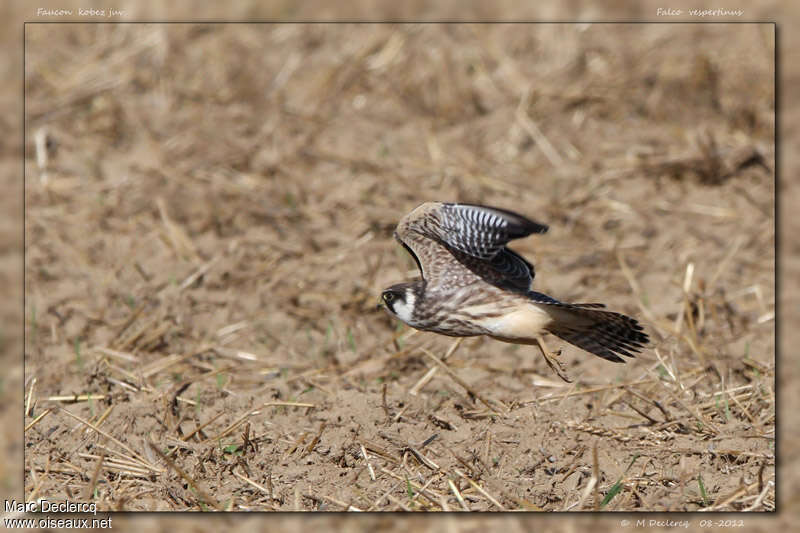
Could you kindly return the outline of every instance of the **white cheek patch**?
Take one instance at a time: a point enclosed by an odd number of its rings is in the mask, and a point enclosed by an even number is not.
[[[394,313],[404,322],[408,324],[411,320],[415,302],[415,295],[411,291],[407,291],[406,294],[405,301],[396,301],[393,306]]]

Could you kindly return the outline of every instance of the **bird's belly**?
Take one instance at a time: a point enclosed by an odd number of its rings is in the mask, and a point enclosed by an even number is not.
[[[545,310],[533,304],[525,303],[499,316],[487,318],[479,321],[480,325],[490,332],[489,335],[503,341],[521,343],[534,342],[552,322],[552,318]]]

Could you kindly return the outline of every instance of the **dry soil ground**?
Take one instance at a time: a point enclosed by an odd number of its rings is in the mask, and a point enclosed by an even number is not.
[[[770,25],[28,25],[26,26],[25,345],[25,498],[92,500],[106,510],[494,510],[775,510],[775,146],[774,27]],[[473,202],[513,209],[550,225],[550,233],[521,241],[514,247],[537,264],[536,289],[567,301],[599,301],[642,320],[653,339],[652,347],[626,365],[614,365],[552,339],[575,382],[563,383],[534,350],[480,338],[460,342],[403,327],[375,308],[382,287],[417,276],[413,261],[391,237],[400,216],[428,200]]]

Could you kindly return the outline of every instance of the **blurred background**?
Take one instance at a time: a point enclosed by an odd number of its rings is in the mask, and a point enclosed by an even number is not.
[[[308,25],[29,25],[26,30],[27,217],[37,217],[28,232],[26,319],[42,326],[28,352],[41,389],[52,395],[79,392],[85,372],[71,372],[63,350],[77,339],[95,345],[126,341],[96,322],[119,323],[164,288],[202,283],[202,297],[180,296],[154,308],[154,320],[178,325],[178,336],[162,331],[136,348],[153,351],[162,342],[177,352],[201,345],[212,333],[248,320],[256,323],[235,345],[269,344],[276,363],[292,358],[303,369],[314,368],[303,356],[323,344],[322,357],[339,369],[354,366],[369,373],[389,322],[368,312],[380,287],[413,275],[413,263],[391,241],[391,229],[401,215],[428,198],[480,202],[518,210],[552,225],[547,240],[520,245],[537,264],[537,288],[568,300],[603,299],[624,312],[669,318],[689,262],[709,282],[729,254],[738,261],[720,280],[763,290],[757,298],[735,302],[746,323],[769,324],[776,297],[771,286],[773,127],[772,48],[771,26],[575,25]],[[532,13],[508,5],[491,12],[476,4],[458,18],[653,19],[652,8],[617,15],[577,3],[568,11]],[[323,9],[298,12],[286,6],[263,7],[247,3],[203,18],[335,17]],[[23,377],[19,363],[10,365],[3,382],[5,428],[19,427]],[[4,225],[3,273],[14,288],[21,269],[21,226]],[[3,441],[11,459],[0,473],[10,494],[22,494],[20,436],[7,431]],[[4,149],[9,213],[22,216],[18,173],[22,143]],[[3,348],[10,362],[21,352],[21,326],[2,329]],[[180,6],[165,14],[138,5],[125,12],[130,19],[183,18]],[[602,374],[604,366],[573,351],[574,373]],[[774,348],[769,330],[749,336],[745,344],[766,353]],[[449,18],[448,6],[420,6],[425,18]],[[4,306],[5,325],[22,324],[22,308]],[[789,445],[781,456],[787,483],[795,466]],[[7,57],[4,66],[11,76],[22,71],[18,58]],[[679,351],[678,342],[657,334],[661,349]],[[765,7],[747,19],[775,19]],[[34,18],[19,7],[10,7],[19,20]],[[3,100],[13,110],[15,94],[4,93]],[[464,528],[460,519],[447,522],[449,528]],[[21,304],[21,288],[8,296]],[[788,367],[777,384],[792,378]],[[414,17],[389,11],[387,17]],[[78,302],[62,309],[55,302]],[[17,119],[8,113],[9,131]]]

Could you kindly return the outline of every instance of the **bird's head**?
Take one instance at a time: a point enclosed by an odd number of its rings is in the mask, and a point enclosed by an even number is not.
[[[409,283],[402,283],[394,285],[384,290],[381,295],[381,305],[392,315],[398,318],[409,325],[413,325],[412,317],[414,312],[414,308],[417,301],[420,288],[420,282],[413,282]]]

